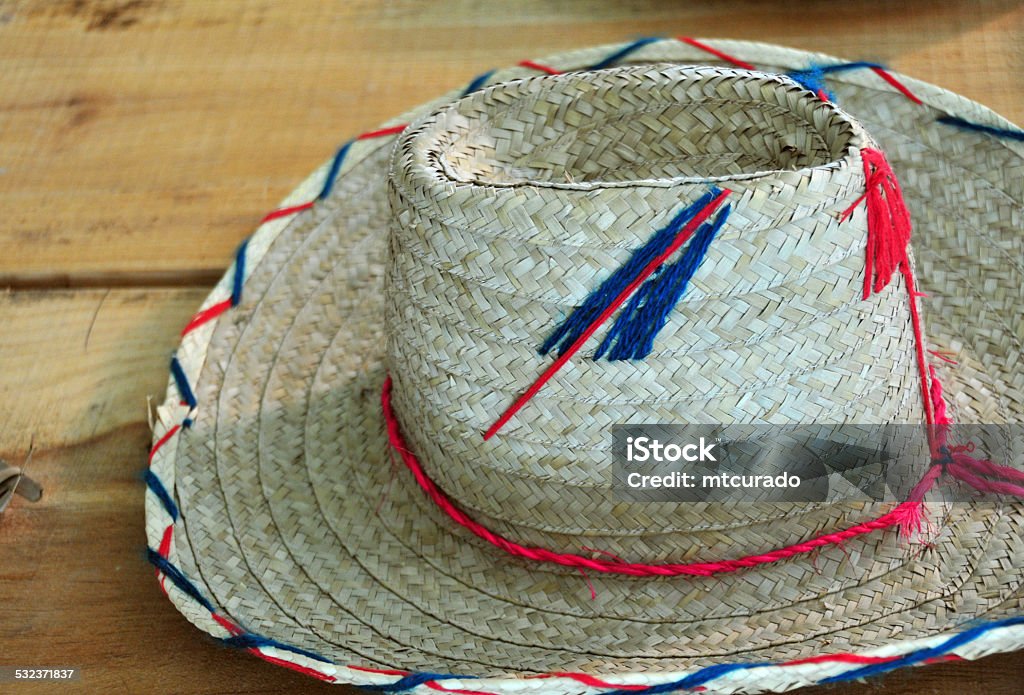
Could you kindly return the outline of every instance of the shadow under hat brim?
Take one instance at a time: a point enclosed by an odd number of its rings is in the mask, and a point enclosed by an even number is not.
[[[306,212],[263,224],[247,245],[243,302],[186,337],[177,355],[199,407],[181,407],[181,392],[173,379],[155,439],[188,416],[192,425],[163,443],[151,466],[178,506],[167,557],[223,615],[252,633],[308,653],[269,646],[271,654],[347,681],[375,682],[384,676],[346,666],[452,673],[486,678],[475,689],[499,691],[526,674],[574,671],[651,684],[708,664],[801,659],[825,653],[867,651],[926,640],[975,620],[997,620],[1023,613],[1021,505],[997,500],[949,509],[937,518],[931,546],[910,545],[883,531],[807,556],[715,578],[633,579],[517,560],[478,540],[443,516],[390,453],[379,400],[384,374],[381,285],[386,257],[388,211],[385,180],[392,139],[356,142],[329,195]],[[882,146],[900,178],[915,224],[914,247],[930,349],[954,351],[958,365],[938,365],[955,421],[1001,423],[1024,421],[1021,369],[1022,242],[1016,230],[1022,216],[1024,145],[935,122],[947,113],[995,124],[999,118],[975,103],[921,82],[899,77],[925,104],[916,105],[870,71],[850,71],[829,77],[838,104],[861,121]],[[787,72],[838,59],[758,44],[715,41],[715,46],[766,71]],[[633,52],[625,61],[722,64],[714,57],[677,41],[662,41]],[[168,581],[170,598],[195,625],[220,638],[229,634],[196,599]],[[147,495],[147,530],[151,548],[160,547],[171,519],[158,497]],[[590,65],[619,48],[607,45],[538,61],[562,70]],[[286,207],[316,196],[326,171],[315,172],[285,203]],[[405,122],[459,96],[455,92],[394,122]],[[206,302],[212,306],[231,291],[231,272]],[[1017,648],[1022,644],[1008,638],[988,644],[988,652]],[[803,522],[831,531],[827,510]],[[492,81],[532,75],[521,68],[499,72]],[[763,675],[752,678],[765,689],[782,687]],[[792,677],[812,683],[813,671]]]

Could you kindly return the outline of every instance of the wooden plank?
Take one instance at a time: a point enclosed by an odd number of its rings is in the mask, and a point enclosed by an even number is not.
[[[7,408],[0,422],[0,456],[13,460],[28,448],[31,438],[42,448],[74,446],[145,419],[147,395],[160,402],[167,385],[169,357],[176,345],[178,333],[201,303],[208,290],[189,288],[170,290],[119,289],[42,292],[9,292],[0,294],[0,366],[0,401],[18,406]]]
[[[618,41],[645,34],[723,36],[775,42],[857,58],[882,59],[896,68],[978,99],[1013,119],[1024,122],[1024,6],[1009,0],[942,3],[937,6],[855,0],[839,3],[807,3],[794,12],[786,2],[677,4],[648,0],[614,3],[520,1],[515,3],[376,1],[272,4],[245,0],[231,3],[88,0],[46,2],[0,3],[0,175],[5,214],[0,233],[0,286],[108,286],[213,283],[235,247],[261,217],[347,138],[469,79],[484,69],[591,43]]]
[[[160,396],[166,384],[166,362],[179,330],[203,297],[203,289],[26,292],[0,295],[0,365],[0,398],[12,404],[0,425],[0,449],[11,462],[22,461],[32,432],[38,448],[28,472],[44,486],[43,500],[32,505],[17,497],[0,520],[0,664],[75,666],[84,670],[77,689],[90,691],[258,693],[316,691],[320,683],[220,646],[187,623],[161,593],[143,554],[145,543],[141,474],[150,437],[145,419],[145,396]],[[1015,695],[1024,679],[1024,654],[994,656],[973,664],[946,664],[892,674],[881,681],[807,690],[807,695],[865,695],[882,691],[892,695],[926,693],[945,695],[984,688],[988,695]],[[49,686],[19,686],[19,692],[50,691]],[[358,692],[334,687],[333,693]]]

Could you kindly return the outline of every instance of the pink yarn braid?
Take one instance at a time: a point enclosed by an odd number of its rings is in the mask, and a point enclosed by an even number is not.
[[[920,505],[924,495],[941,472],[936,466],[930,469],[908,499],[886,514],[872,520],[766,553],[746,556],[738,559],[711,562],[655,564],[644,564],[591,558],[575,554],[554,552],[543,548],[523,546],[495,533],[472,519],[449,499],[426,474],[417,458],[409,449],[401,433],[398,421],[391,404],[392,379],[388,376],[383,385],[381,401],[390,442],[418,483],[431,499],[448,517],[480,538],[514,556],[592,571],[633,576],[710,576],[775,562],[810,552],[825,546],[840,545],[853,538],[879,530],[896,526],[915,528],[920,526]]]

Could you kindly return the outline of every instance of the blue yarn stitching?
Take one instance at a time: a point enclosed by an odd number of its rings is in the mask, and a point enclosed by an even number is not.
[[[242,291],[244,282],[246,250],[249,239],[247,238],[241,243],[236,252],[235,267],[234,271],[231,298],[231,306],[237,306],[241,301]]]
[[[953,116],[944,116],[937,118],[938,122],[966,130],[983,133],[999,137],[1003,137],[1019,141],[1024,141],[1024,131],[1020,130],[1002,128],[984,125]]]
[[[183,369],[176,356],[171,358],[170,369],[180,394],[182,398],[190,408],[195,408],[197,404],[196,399]]]
[[[862,61],[827,65],[812,65],[805,69],[792,72],[787,75],[816,94],[819,89],[824,89],[824,75],[828,73],[845,71],[857,69],[876,69],[887,70],[886,66],[878,63]],[[936,118],[937,122],[966,130],[1019,141],[1024,141],[1024,130],[991,126],[977,123],[955,116],[948,115]],[[834,100],[833,94],[826,91],[826,95],[830,100]]]
[[[195,585],[175,566],[151,548],[147,548],[147,557],[150,563],[156,567],[181,590],[199,603],[211,613],[216,613],[213,605],[203,596]]]
[[[1012,618],[986,623],[954,635],[935,647],[917,650],[892,661],[859,668],[819,681],[823,684],[851,680],[881,673],[943,655],[978,638],[986,632],[1003,627],[1024,624],[1024,615]],[[706,667],[679,680],[657,685],[641,690],[610,690],[606,695],[654,695],[671,692],[678,689],[690,689],[735,671],[785,665],[784,662],[761,662],[741,664],[719,664]],[[185,576],[180,570],[152,549],[147,547],[147,558],[181,590],[193,598],[211,613],[216,612],[213,606]],[[365,690],[377,692],[397,692],[412,689],[428,681],[447,679],[470,679],[476,677],[422,672],[416,672],[390,684],[359,686]],[[249,633],[239,638],[226,638],[221,641],[231,646],[247,647],[252,646],[271,646],[305,655],[325,663],[333,663],[317,654]]]
[[[887,69],[884,65],[877,63],[862,61],[839,63],[827,65],[812,64],[805,69],[792,71],[786,75],[817,95],[820,89],[831,102],[835,100],[833,93],[827,90],[825,79],[825,74],[866,68],[875,69]]]
[[[333,665],[332,661],[314,652],[246,631],[242,634],[234,635],[219,639],[224,645],[243,649],[265,647],[271,647],[304,656],[324,663]]]
[[[642,296],[642,301],[633,302],[621,313],[595,353],[594,359],[599,359],[608,349],[608,360],[641,359],[649,355],[653,348],[654,340],[667,323],[668,317],[686,290],[688,284],[700,266],[713,240],[730,213],[732,207],[726,204],[713,221],[705,222],[690,241],[685,252],[675,263],[663,267],[660,273],[648,280],[634,298]]]
[[[180,589],[197,601],[212,614],[216,614],[215,607],[205,598],[194,584],[172,563],[151,548],[147,548],[147,559],[156,567]],[[281,642],[246,631],[242,634],[221,638],[220,641],[228,646],[240,648],[267,647],[272,647],[304,656],[328,664],[333,664],[332,661],[314,652]]]
[[[766,661],[765,663],[736,664],[719,664],[706,667],[681,679],[637,690],[623,689],[608,691],[603,695],[654,695],[662,693],[667,693],[682,689],[691,689],[732,672],[742,670],[747,670],[777,665]]]
[[[559,354],[563,354],[616,297],[634,280],[651,261],[667,249],[681,228],[720,193],[720,189],[712,187],[706,194],[676,214],[667,225],[655,232],[643,246],[634,251],[628,260],[610,276],[594,291],[552,332],[539,349],[540,355],[545,355],[558,345]]]
[[[490,70],[475,77],[467,86],[462,93],[460,97],[464,97],[478,90],[483,87],[489,78],[494,74],[495,70]]]
[[[608,67],[632,53],[649,44],[663,40],[661,37],[643,37],[614,52],[598,62],[584,69],[587,70],[598,70]]]
[[[935,647],[917,650],[892,661],[864,666],[818,681],[819,684],[825,684],[853,680],[890,671],[900,667],[910,665],[949,653],[954,649],[974,640],[986,632],[1003,627],[1024,624],[1024,615],[1012,618],[988,623],[956,634]],[[691,689],[732,672],[775,666],[783,666],[785,662],[759,662],[742,664],[722,664],[706,667],[679,680],[657,685],[641,690],[613,690],[604,695],[653,695],[671,692],[678,689]]]
[[[159,478],[152,470],[147,468],[143,476],[147,486],[161,502],[170,517],[173,521],[177,521],[179,515],[179,511],[172,498],[164,486]]]
[[[609,360],[643,359],[652,352],[654,340],[667,322],[668,316],[685,292],[689,282],[702,262],[712,241],[729,214],[730,206],[725,206],[714,221],[702,225],[679,260],[663,269],[657,276],[648,281],[649,288],[642,296],[642,307],[638,301],[633,311],[623,312],[595,354],[595,360],[618,338],[608,356]]]
[[[1024,615],[1012,618],[992,622],[957,633],[935,647],[922,649],[911,652],[891,661],[877,664],[872,664],[824,679],[820,683],[824,684],[854,679],[879,674],[946,654],[951,652],[956,648],[972,641],[989,630],[1000,627],[1024,624]]]
[[[329,169],[323,186],[316,199],[323,200],[330,194],[342,164],[354,140],[352,139],[342,145],[336,154]]]
[[[887,70],[886,66],[878,63],[863,61],[855,61],[853,62],[839,63],[827,65],[820,65],[814,66],[818,70],[823,73],[840,72],[857,69],[867,68]]]
[[[398,692],[415,688],[429,681],[448,679],[471,679],[476,678],[471,676],[456,676],[448,674],[438,674],[426,672],[416,672],[403,677],[399,680],[389,684],[371,685],[360,685],[358,687],[364,690],[374,692]]]
[[[635,316],[647,302],[651,294],[655,291],[666,268],[663,266],[655,271],[649,280],[642,285],[630,299],[610,330],[595,352],[593,359],[598,360],[617,336],[620,344],[627,343],[631,345],[635,342],[637,327],[634,323],[622,317]]]
[[[822,66],[812,65],[805,69],[787,73],[788,76],[806,89],[816,94],[820,92],[824,94],[829,101],[834,101],[834,95],[828,91],[825,82],[825,70]]]

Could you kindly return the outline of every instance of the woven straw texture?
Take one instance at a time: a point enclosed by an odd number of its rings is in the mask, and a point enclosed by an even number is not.
[[[932,508],[930,532],[916,544],[880,532],[815,554],[717,577],[634,578],[595,574],[509,557],[449,521],[391,456],[378,398],[386,372],[394,377],[394,407],[408,441],[432,478],[475,518],[510,538],[570,553],[592,545],[638,562],[720,559],[769,550],[881,514],[872,504],[704,512],[693,506],[614,509],[607,486],[609,426],[617,422],[922,422],[923,417],[905,289],[897,276],[886,290],[861,300],[867,217],[862,209],[841,225],[837,217],[865,191],[859,148],[878,143],[899,177],[914,221],[914,251],[929,348],[954,352],[959,365],[939,369],[954,421],[999,423],[1024,421],[1022,217],[1024,146],[935,124],[947,113],[991,124],[1000,120],[983,106],[903,77],[925,104],[916,106],[871,73],[843,72],[829,82],[837,105],[825,103],[786,78],[715,67],[716,59],[682,43],[666,40],[632,53],[626,68],[535,79],[527,68],[504,69],[490,79],[496,86],[464,97],[454,92],[391,123],[415,122],[400,137],[356,142],[329,197],[300,215],[266,224],[249,244],[243,303],[185,338],[178,356],[200,405],[189,412],[172,380],[161,422],[194,421],[162,449],[153,466],[181,508],[168,556],[212,601],[249,630],[348,664],[481,675],[492,691],[517,674],[558,671],[659,676],[719,662],[792,659],[924,639],[978,618],[989,620],[1021,614],[1022,506],[1009,502]],[[591,343],[498,435],[485,443],[479,435],[547,364],[535,351],[554,326],[678,208],[704,193],[709,177],[730,190],[734,211],[644,362],[591,361]],[[762,70],[781,73],[836,59],[756,44],[716,43]],[[171,599],[201,630],[225,634],[202,607],[171,585]],[[563,72],[592,64],[616,47],[596,47],[543,60]],[[156,548],[167,523],[157,500],[147,500],[149,543]],[[322,169],[284,204],[307,200],[324,176]],[[1015,467],[1024,460],[1019,442],[1009,444]],[[752,686],[780,689],[801,678]],[[229,276],[208,303],[231,290]],[[992,641],[989,651],[1020,646]]]
[[[808,533],[806,516],[782,531],[775,525],[801,509],[612,503],[610,425],[623,422],[762,423],[924,422],[906,291],[899,283],[862,302],[866,212],[840,224],[839,215],[864,191],[866,183],[859,151],[869,144],[859,125],[791,80],[726,69],[651,66],[518,81],[478,92],[407,130],[396,146],[391,176],[391,242],[385,322],[398,418],[432,479],[487,526],[522,543],[573,553],[589,544],[633,561],[653,562],[707,559],[765,548]],[[733,191],[733,211],[683,300],[662,332],[655,353],[642,360],[589,363],[597,343],[557,377],[499,437],[482,446],[480,436],[502,407],[527,388],[550,360],[535,349],[549,331],[681,205],[701,196],[710,180]],[[830,505],[832,524],[865,516],[865,508]]]

